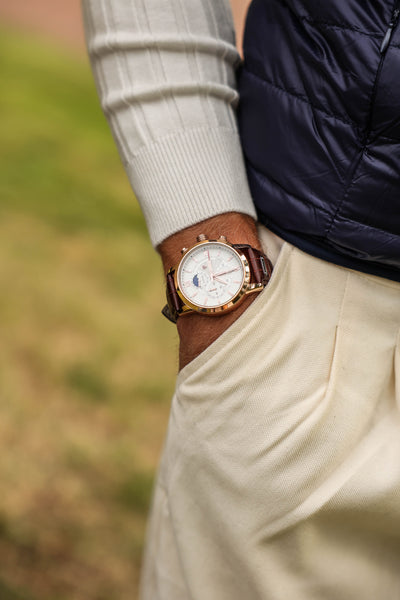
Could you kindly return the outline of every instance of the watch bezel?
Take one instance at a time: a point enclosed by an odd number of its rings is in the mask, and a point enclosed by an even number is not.
[[[239,252],[233,245],[225,241],[205,239],[198,242],[185,252],[176,268],[174,272],[174,282],[177,293],[183,303],[182,309],[182,313],[194,311],[202,314],[217,315],[230,310],[236,307],[244,297],[249,290],[249,286],[251,277],[250,265],[245,255]],[[237,255],[243,270],[243,274],[242,285],[236,294],[228,302],[221,305],[210,307],[201,306],[192,302],[184,293],[181,289],[179,283],[179,274],[182,266],[190,253],[202,245],[211,245],[209,244],[228,247]]]

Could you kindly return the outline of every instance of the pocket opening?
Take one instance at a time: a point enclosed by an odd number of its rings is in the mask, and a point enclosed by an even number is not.
[[[270,279],[266,286],[257,296],[247,309],[214,341],[197,356],[180,370],[177,376],[177,386],[181,383],[198,368],[208,362],[215,354],[220,347],[225,343],[227,338],[231,339],[237,335],[242,330],[244,323],[250,318],[251,320],[258,311],[260,307],[260,302],[266,303],[273,294],[286,267],[290,255],[294,247],[289,242],[284,242],[280,251]]]

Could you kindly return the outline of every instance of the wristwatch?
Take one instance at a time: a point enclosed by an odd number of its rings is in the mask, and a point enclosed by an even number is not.
[[[209,240],[206,235],[202,234],[197,237],[197,242],[190,248],[183,248],[180,262],[169,270],[167,276],[167,304],[161,312],[171,321],[176,323],[179,316],[193,312],[197,312],[206,315],[218,315],[236,308],[247,294],[258,292],[264,288],[268,282],[272,273],[272,264],[265,254],[247,244],[230,244],[223,235],[216,240]]]

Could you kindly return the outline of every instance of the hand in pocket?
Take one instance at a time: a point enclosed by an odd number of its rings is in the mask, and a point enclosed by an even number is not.
[[[234,310],[225,314],[216,316],[209,316],[196,313],[190,313],[179,318],[177,325],[180,339],[179,356],[179,368],[180,370],[210,346],[224,331],[228,329],[256,298],[258,294],[252,294],[245,298],[239,306]]]
[[[217,239],[223,234],[231,244],[248,244],[262,252],[262,246],[258,236],[256,222],[249,216],[238,213],[226,213],[211,218],[178,232],[165,240],[159,248],[166,272],[172,267],[178,264],[181,257],[181,248],[190,248],[196,241],[196,237],[200,234],[206,234],[209,239]],[[251,294],[243,299],[239,305],[232,311],[219,315],[204,315],[196,313],[187,314],[179,317],[177,324],[180,341],[179,364],[181,369],[194,359],[224,332],[246,309],[255,299],[259,294]]]

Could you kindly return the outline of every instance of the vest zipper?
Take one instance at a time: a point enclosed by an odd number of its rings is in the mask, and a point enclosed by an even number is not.
[[[382,42],[380,49],[380,53],[382,54],[386,51],[388,46],[394,30],[399,20],[400,14],[400,8],[397,8],[393,11],[392,16],[389,25]]]
[[[380,76],[386,56],[385,54],[390,42],[393,33],[398,23],[400,15],[400,1],[396,0],[395,7],[392,13],[388,27],[386,31],[380,47],[380,58],[376,73],[371,96],[370,103],[369,114],[363,138],[364,138],[364,144],[367,145],[369,136],[370,135],[374,108]]]

